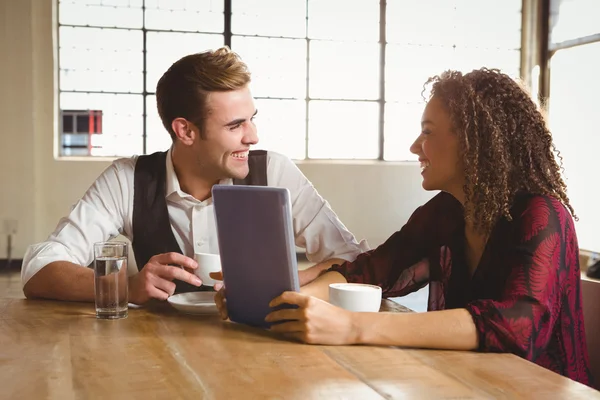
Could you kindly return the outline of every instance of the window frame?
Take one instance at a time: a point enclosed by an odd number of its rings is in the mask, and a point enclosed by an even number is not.
[[[328,158],[309,158],[310,101],[317,100],[366,101],[378,103],[377,157],[368,159],[362,158],[348,159],[354,161],[412,162],[412,160],[385,160],[385,125],[386,97],[386,56],[387,40],[386,36],[387,10],[387,0],[379,0],[379,33],[378,44],[379,48],[378,83],[378,98],[370,100],[329,99],[311,98],[309,94],[310,74],[310,51],[311,41],[321,39],[310,39],[308,32],[308,14],[309,0],[306,0],[306,33],[304,38],[292,38],[296,39],[305,39],[307,48],[306,76],[305,117],[305,130],[304,139],[305,143],[304,158],[296,161],[328,160]],[[60,10],[60,0],[57,0],[57,21],[56,26],[57,44],[56,49],[57,65],[60,70],[60,28],[63,27],[138,30],[142,32],[143,39],[142,50],[142,74],[143,84],[141,92],[129,92],[78,90],[62,90],[60,84],[60,72],[57,78],[57,91],[59,100],[61,93],[120,94],[132,94],[141,95],[143,103],[142,108],[142,154],[147,154],[147,132],[148,128],[147,123],[148,116],[147,97],[157,94],[153,91],[149,91],[147,85],[147,36],[149,32],[169,32],[186,34],[191,33],[223,35],[223,44],[235,50],[231,45],[233,36],[271,38],[275,36],[232,34],[232,0],[223,0],[224,8],[223,33],[214,32],[150,29],[146,27],[145,17],[146,9],[146,1],[142,1],[142,11],[143,19],[141,28],[100,27],[102,26],[61,24],[59,16]],[[526,21],[532,20],[531,9],[524,6],[528,3],[537,0],[522,0],[522,21],[520,57],[520,77],[527,81],[529,77],[527,64],[524,60],[525,43],[529,40],[524,29]],[[77,157],[63,154],[61,122],[59,125],[59,158],[99,158],[103,157],[89,155]],[[284,99],[276,97],[255,97],[259,99]],[[59,103],[58,109],[60,119],[61,108]],[[346,159],[336,158],[338,162]],[[551,0],[540,0],[543,2]]]
[[[553,13],[558,14],[558,10],[553,7],[557,4],[559,0],[524,0],[524,3],[530,3],[529,6],[537,10],[537,21],[533,22],[538,27],[535,39],[539,56],[536,64],[540,67],[538,100],[545,111],[548,111],[548,105],[551,94],[550,76],[551,72],[550,65],[552,57],[560,50],[583,46],[594,43],[600,42],[600,32],[590,35],[578,37],[560,42],[552,42],[550,22]],[[534,61],[531,66],[536,65]]]

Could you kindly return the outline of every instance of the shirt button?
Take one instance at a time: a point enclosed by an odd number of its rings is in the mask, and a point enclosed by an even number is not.
[[[204,243],[204,241],[197,241],[196,244],[198,246],[202,246]]]

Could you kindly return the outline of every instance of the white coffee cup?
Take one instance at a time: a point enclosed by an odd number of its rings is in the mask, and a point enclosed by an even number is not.
[[[212,286],[219,281],[211,279],[209,274],[212,272],[217,272],[221,271],[221,262],[219,254],[199,253],[195,253],[194,258],[198,264],[198,268],[194,270],[194,274],[199,277],[202,281],[203,285]]]
[[[350,311],[359,312],[378,312],[381,306],[382,292],[380,287],[373,285],[353,283],[335,283],[329,285],[329,302],[334,305]]]

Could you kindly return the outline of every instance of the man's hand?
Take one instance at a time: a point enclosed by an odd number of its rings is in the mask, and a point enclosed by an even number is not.
[[[220,314],[222,319],[225,320],[228,318],[228,314],[226,302],[226,297],[225,288],[223,282],[223,277],[222,272],[213,272],[215,273],[210,273],[210,277],[215,280],[219,280],[220,282],[215,283],[214,288],[217,293],[214,298],[215,303]]]
[[[176,279],[187,282],[195,286],[199,286],[203,283],[199,278],[192,273],[188,272],[185,268],[193,270],[198,267],[196,261],[181,254],[172,252],[156,255],[152,257],[139,273],[129,278],[129,302],[136,304],[142,304],[153,298],[161,300],[165,300],[175,292],[176,284],[172,281]]]

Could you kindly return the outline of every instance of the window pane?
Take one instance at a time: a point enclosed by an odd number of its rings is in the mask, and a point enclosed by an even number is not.
[[[387,0],[386,29],[386,38],[389,43],[408,44],[422,44],[444,46],[451,46],[457,41],[454,29],[455,23],[455,2],[448,0]]]
[[[102,134],[91,135],[93,149],[91,155],[102,156],[126,156],[142,153],[142,133],[143,95],[117,94],[70,93],[60,93],[60,108],[64,110],[102,110]]]
[[[252,74],[252,88],[254,96],[261,97],[305,98],[306,94],[306,41],[302,39],[257,38],[234,36],[232,40],[232,49],[240,55],[247,64]]]
[[[90,3],[96,4],[98,3],[107,6],[123,7],[130,6],[141,7],[142,5],[144,0],[87,0],[87,2]],[[81,1],[77,0],[73,0],[79,3]]]
[[[520,77],[520,59],[521,55],[519,50],[512,50],[472,48],[457,47],[454,52],[454,59],[451,68],[465,72],[469,72],[474,69],[478,69],[484,67],[493,68],[497,68],[514,78]]]
[[[423,86],[429,77],[439,74],[445,69],[449,69],[452,65],[453,55],[454,51],[452,47],[446,46],[404,45],[386,45],[386,100],[390,101],[411,102],[421,102],[423,99],[422,94]]]
[[[256,105],[259,112],[255,121],[258,129],[259,143],[256,147],[276,151],[295,159],[305,159],[305,102],[301,100],[288,100],[256,99]],[[152,95],[147,97],[147,153],[150,154],[157,151],[165,151],[171,146],[172,142],[170,135],[163,126],[158,114],[156,106],[156,97]]]
[[[310,101],[309,106],[309,158],[358,159],[376,159],[378,155],[378,102],[328,101]]]
[[[232,0],[232,30],[234,34],[240,34],[270,36],[295,37],[304,38],[306,35],[306,0],[263,0],[259,1],[237,0]]]
[[[151,154],[158,151],[164,151],[169,149],[172,143],[171,137],[167,130],[163,126],[158,113],[156,102],[156,96],[150,94],[146,99],[147,114],[146,121],[146,132],[147,136],[146,141],[146,153]]]
[[[515,50],[521,48],[521,18],[522,0],[453,0],[455,7],[454,28],[456,41],[455,45],[474,47],[509,49]]]
[[[598,151],[600,147],[600,129],[595,119],[600,107],[600,81],[596,77],[600,67],[600,42],[558,51],[551,59],[551,74],[549,108],[549,121],[555,144],[563,158],[568,194],[580,220],[575,223],[580,247],[584,249],[595,250],[600,249],[600,236],[597,231],[600,224],[600,215],[598,211],[597,167]]]
[[[556,43],[581,37],[600,33],[600,3],[596,0],[552,0],[553,6],[551,20],[551,41]]]
[[[378,44],[345,43],[313,40],[310,44],[310,70],[309,74],[310,94],[311,98],[347,99],[356,99],[363,100],[377,99],[379,95],[379,54],[380,48]]]
[[[60,39],[59,59],[60,75],[60,90],[142,92],[143,46],[142,31],[133,30],[68,27],[62,26],[59,31]]]
[[[320,39],[329,39],[345,41],[355,41],[378,42],[379,38],[379,17],[380,9],[379,0],[363,0],[359,1],[337,0],[308,0],[308,34],[309,38]]]
[[[389,43],[386,47],[386,100],[391,102],[386,105],[384,135],[384,158],[388,160],[415,160],[408,148],[420,130],[420,119],[424,106],[422,94],[424,84],[428,78],[449,69],[459,70],[464,73],[484,67],[497,68],[515,78],[520,75],[521,7],[522,0],[496,1],[491,0],[387,0],[387,38]]]
[[[219,48],[224,45],[223,35],[188,33],[162,32],[147,32],[147,74],[146,78],[148,92],[155,91],[157,83],[160,78],[172,64],[184,56],[206,50]]]
[[[426,103],[422,102],[402,103],[387,103],[385,111],[385,130],[384,153],[384,160],[408,161],[416,161],[417,157],[409,151],[411,145],[420,133],[420,123],[425,104]]]
[[[515,49],[520,48],[521,35],[521,0],[510,0],[504,1],[486,0],[387,0],[387,22],[386,29],[388,42],[402,44],[423,44],[445,46],[455,45],[485,47],[496,47],[508,49]]]
[[[180,0],[146,0],[145,26],[149,29],[186,31],[197,32],[209,32],[222,33],[224,30],[224,2],[216,0],[196,0],[192,1]]]
[[[143,15],[142,6],[143,0],[99,1],[101,0],[72,0],[68,1],[62,0],[59,3],[59,10],[58,15],[60,24],[75,25],[86,25],[104,27],[135,28],[141,28],[143,24]]]
[[[256,148],[268,149],[282,153],[293,159],[305,159],[306,140],[306,103],[302,100],[288,100],[256,99],[256,105],[259,112],[255,120],[258,130],[259,142]]]

